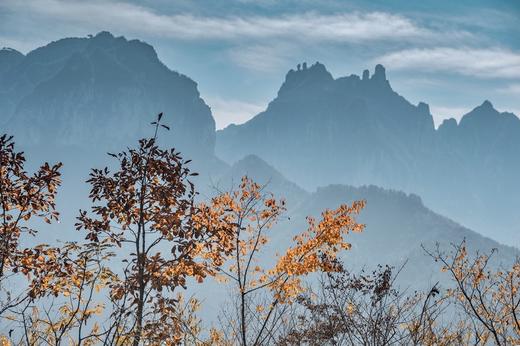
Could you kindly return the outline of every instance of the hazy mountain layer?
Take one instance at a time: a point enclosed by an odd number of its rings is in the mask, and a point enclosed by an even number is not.
[[[216,188],[221,191],[228,191],[239,186],[242,177],[247,176],[258,184],[265,185],[265,190],[276,194],[275,197],[282,198],[286,201],[288,208],[293,209],[309,197],[310,193],[306,191],[291,181],[287,179],[273,167],[257,156],[253,155],[249,155],[238,161],[221,175],[214,177],[213,181]]]
[[[510,265],[520,253],[518,249],[502,245],[432,211],[424,205],[419,196],[373,186],[354,187],[343,185],[331,185],[317,189],[314,193],[306,192],[286,179],[282,174],[258,157],[249,156],[235,164],[219,181],[225,186],[227,182],[239,180],[244,173],[248,173],[255,180],[266,185],[264,191],[271,192],[276,196],[288,196],[287,213],[274,228],[265,234],[271,239],[261,255],[261,264],[274,263],[276,252],[281,253],[293,243],[293,236],[307,229],[306,217],[310,215],[318,219],[322,210],[336,208],[341,204],[365,199],[367,203],[357,220],[367,225],[363,233],[352,233],[346,237],[352,245],[352,249],[345,252],[342,258],[347,268],[355,272],[365,269],[370,272],[378,265],[390,264],[397,269],[402,268],[398,283],[403,289],[426,290],[438,283],[445,288],[450,284],[449,275],[441,272],[440,267],[423,249],[434,250],[438,244],[441,249],[449,250],[452,244],[458,245],[465,239],[470,256],[476,252],[487,253],[494,249],[498,250],[491,262],[492,267]],[[226,298],[226,288],[215,282],[210,290],[202,289],[196,295],[204,300],[204,314],[210,316],[215,313]],[[251,172],[262,172],[257,174]]]
[[[336,183],[354,185],[372,184],[415,193],[423,197],[428,206],[468,226],[507,244],[520,245],[520,214],[517,209],[520,198],[520,120],[514,114],[497,112],[488,101],[464,116],[458,125],[452,118],[436,130],[427,104],[419,103],[416,107],[392,90],[382,65],[377,66],[372,76],[365,70],[362,77],[355,75],[334,79],[322,64],[317,63],[311,66],[289,71],[276,97],[268,106],[266,110],[242,125],[232,125],[217,133],[217,155],[231,163],[251,153],[260,156],[277,168],[289,179],[310,190],[320,186]]]

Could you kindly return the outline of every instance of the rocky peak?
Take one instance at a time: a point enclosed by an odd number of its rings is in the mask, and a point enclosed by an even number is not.
[[[371,78],[372,80],[377,81],[386,81],[386,73],[385,69],[382,64],[377,64],[375,67],[375,71],[373,76]]]
[[[500,114],[493,106],[491,102],[486,100],[479,106],[478,106],[468,113],[463,116],[460,122],[460,126],[464,127],[474,123],[477,124],[477,123],[482,124],[487,123],[496,119]]]
[[[334,79],[330,73],[323,64],[317,62],[309,67],[308,67],[306,62],[302,63],[303,64],[298,64],[296,70],[292,69],[288,72],[286,76],[285,81],[280,89],[279,93],[283,93],[287,91],[295,88],[304,87],[312,87],[330,83],[334,80]]]
[[[471,111],[471,113],[491,113],[498,114],[498,112],[494,107],[490,101],[486,100],[482,103],[482,104]]]
[[[7,47],[4,47],[0,49],[0,57],[5,57],[9,56],[23,58],[24,55],[20,52],[15,49]]]
[[[226,182],[238,182],[243,176],[247,176],[257,183],[265,185],[266,191],[274,193],[286,199],[291,207],[298,201],[307,196],[308,192],[286,178],[275,168],[258,156],[249,154],[235,163],[233,165],[227,173],[222,177],[221,182],[227,185]]]
[[[107,31],[101,31],[93,37],[91,39],[95,41],[101,42],[106,41],[110,41],[114,39],[115,38],[112,33],[111,33]]]
[[[430,115],[430,109],[428,104],[423,102],[419,102],[417,107],[419,111],[421,114]]]
[[[485,100],[480,107],[486,109],[494,109],[494,108],[492,104],[489,100]]]
[[[370,78],[370,74],[368,69],[365,69],[363,72],[362,76],[362,80],[364,81],[368,81]]]
[[[391,89],[390,85],[386,77],[386,71],[383,65],[379,64],[378,63],[375,67],[374,73],[370,78],[369,75],[368,70],[363,71],[363,78],[362,80],[369,85],[378,89]]]
[[[492,103],[486,100],[482,104],[463,116],[459,124],[459,127],[462,133],[471,134],[475,140],[482,142],[482,145],[489,145],[489,141],[492,139],[499,142],[508,140],[508,138],[513,142],[503,145],[511,148],[518,147],[520,141],[520,119],[512,113],[504,112],[500,112],[493,107]]]
[[[447,136],[456,135],[457,127],[458,125],[456,119],[452,118],[448,118],[450,119],[445,119],[438,128],[438,133],[442,136]]]

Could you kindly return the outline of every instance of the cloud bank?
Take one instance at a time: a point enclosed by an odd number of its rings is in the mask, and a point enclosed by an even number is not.
[[[357,42],[362,41],[416,39],[436,36],[436,34],[428,29],[420,26],[405,16],[381,12],[331,14],[307,13],[278,16],[256,16],[204,17],[191,14],[180,14],[168,15],[160,14],[149,8],[122,2],[109,2],[93,1],[89,2],[48,0],[34,0],[22,1],[4,0],[0,6],[16,12],[32,13],[41,16],[72,22],[83,26],[98,27],[120,31],[145,33],[149,35],[188,40],[237,40],[282,38],[303,41]]]
[[[394,70],[415,70],[427,72],[442,72],[455,73],[473,77],[488,78],[505,78],[516,79],[520,78],[520,53],[505,49],[499,48],[487,48],[483,49],[467,48],[438,47],[421,49],[417,48],[398,51],[389,53],[374,60]]]

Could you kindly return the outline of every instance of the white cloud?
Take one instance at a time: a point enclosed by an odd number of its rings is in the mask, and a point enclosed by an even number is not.
[[[393,69],[433,72],[446,72],[482,78],[508,78],[513,79],[520,78],[520,53],[500,48],[479,49],[471,48],[461,48],[439,47],[438,48],[416,49],[410,49],[393,52],[382,56],[373,60],[383,64],[387,67]]]
[[[520,96],[520,84],[511,84],[509,85],[505,86],[507,87],[499,88],[497,91],[500,93],[505,94],[509,94],[516,95]]]
[[[238,100],[225,100],[219,97],[205,97],[205,101],[210,107],[216,122],[216,128],[221,129],[231,124],[240,124],[245,122],[252,118],[260,112],[264,110],[265,106],[255,103],[246,102]]]
[[[214,40],[226,40],[270,38],[281,38],[304,41],[320,41],[357,42],[361,41],[419,39],[439,35],[426,28],[419,26],[407,17],[383,12],[349,13],[327,15],[315,13],[309,13],[278,16],[250,16],[204,17],[188,14],[164,15],[146,7],[115,1],[93,1],[31,0],[25,1],[3,0],[0,5],[15,13],[26,15],[37,15],[40,19],[44,18],[66,21],[89,28],[103,28],[120,32],[131,32],[171,38],[191,40],[201,39]]]
[[[275,44],[266,44],[240,45],[232,48],[228,52],[230,59],[237,65],[252,71],[263,73],[280,72],[279,70],[286,70],[291,61],[298,55],[298,48],[290,45],[273,43]]]

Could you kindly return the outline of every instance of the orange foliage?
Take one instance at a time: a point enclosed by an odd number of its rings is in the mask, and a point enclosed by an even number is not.
[[[258,261],[258,256],[269,241],[267,233],[279,221],[286,209],[284,201],[275,199],[272,195],[265,192],[264,187],[252,181],[247,177],[243,177],[239,189],[213,198],[210,210],[230,210],[227,222],[234,224],[232,239],[226,238],[225,245],[232,244],[233,250],[227,265],[221,267],[222,279],[231,279],[236,288],[239,299],[237,320],[227,322],[230,324],[238,324],[238,333],[233,336],[243,345],[250,343],[256,344],[264,338],[268,331],[272,316],[279,304],[291,304],[293,300],[303,289],[301,282],[302,277],[317,272],[329,272],[341,270],[337,257],[341,250],[350,249],[350,244],[344,238],[350,231],[361,232],[365,226],[355,221],[354,216],[359,213],[364,206],[364,201],[355,202],[352,206],[342,205],[337,209],[323,211],[321,220],[317,223],[311,216],[307,220],[309,225],[307,230],[294,238],[295,245],[285,251],[271,268],[264,268]],[[249,297],[263,292],[268,295],[260,303],[252,302]],[[252,318],[261,324],[257,328],[249,327],[246,321]],[[247,316],[255,313],[255,317]]]

